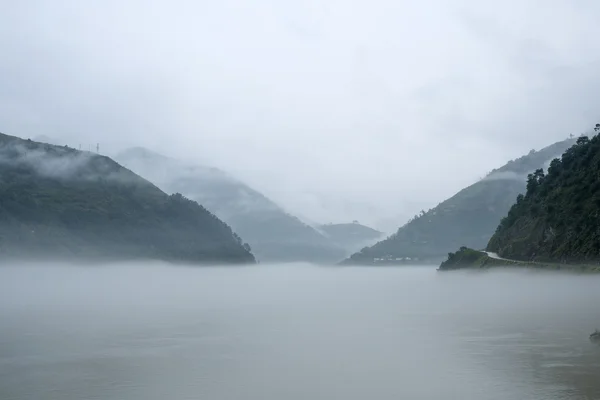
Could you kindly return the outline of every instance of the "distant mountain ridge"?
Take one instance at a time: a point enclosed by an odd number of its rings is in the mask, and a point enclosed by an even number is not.
[[[331,223],[318,226],[317,228],[326,234],[333,242],[347,250],[354,251],[364,246],[372,243],[383,236],[383,233],[367,226],[361,224],[356,221],[351,223],[339,223],[335,224]]]
[[[474,248],[484,248],[499,222],[506,214],[512,205],[517,195],[525,190],[527,174],[549,164],[550,160],[559,155],[574,143],[576,139],[568,139],[549,146],[537,152],[532,150],[528,155],[509,162],[502,167],[492,171],[483,179],[460,191],[434,208],[415,217],[388,238],[370,247],[366,247],[343,262],[345,264],[372,264],[383,263],[392,264],[417,261],[438,262],[446,257],[448,253],[462,246],[468,246]]]
[[[201,206],[179,194],[168,195],[149,182],[107,157],[62,146],[52,145],[0,134],[0,256],[5,259],[19,258],[96,260],[151,259],[195,263],[254,263],[255,259],[247,245],[225,224]]]
[[[297,218],[287,213],[270,199],[219,169],[183,162],[140,147],[126,149],[116,155],[115,159],[146,178],[168,193],[179,192],[198,202],[230,225],[233,229],[250,244],[256,257],[262,262],[288,262],[301,261],[330,263],[339,261],[348,254],[331,240]]]

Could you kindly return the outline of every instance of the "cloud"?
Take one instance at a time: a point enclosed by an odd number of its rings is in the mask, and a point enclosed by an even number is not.
[[[139,179],[127,169],[121,167],[109,159],[91,152],[75,150],[66,146],[27,144],[29,142],[8,142],[0,143],[0,165],[16,166],[30,170],[39,176],[56,179],[72,181],[110,181],[125,184],[140,183]]]
[[[69,179],[74,178],[88,165],[92,155],[85,152],[75,152],[71,149],[49,146],[46,147],[52,150],[52,153],[40,148],[31,149],[19,144],[0,144],[0,164],[15,166],[16,165],[23,166],[31,169],[41,176],[56,178],[62,178]]]
[[[7,2],[0,6],[0,50],[4,56],[0,69],[0,130],[31,138],[40,134],[67,139],[70,146],[100,142],[105,153],[138,144],[188,161],[219,167],[250,184],[295,213],[318,222],[359,220],[369,224],[399,215],[409,216],[433,205],[511,159],[588,128],[600,118],[596,106],[600,100],[600,26],[594,18],[600,14],[598,1],[527,0],[521,1],[430,0],[425,2],[313,0],[298,2],[279,0],[200,2],[181,0],[170,2],[132,0],[89,3],[59,0],[55,1]]]
[[[519,174],[515,172],[511,171],[505,171],[501,172],[496,172],[492,173],[481,180],[489,181],[506,180],[514,180],[524,182],[527,178],[527,174]]]

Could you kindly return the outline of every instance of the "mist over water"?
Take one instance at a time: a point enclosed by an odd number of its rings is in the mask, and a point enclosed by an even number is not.
[[[0,399],[217,399],[222,400],[339,399],[600,399],[600,348],[590,343],[587,336],[600,324],[600,277],[501,270],[482,273],[463,272],[439,273],[432,267],[380,268],[329,268],[304,265],[282,265],[221,268],[184,268],[155,263],[150,265],[113,265],[98,267],[16,265],[0,269]]]

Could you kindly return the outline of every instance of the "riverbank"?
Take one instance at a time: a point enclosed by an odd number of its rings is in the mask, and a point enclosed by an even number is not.
[[[441,264],[437,271],[448,271],[460,269],[479,269],[501,267],[529,268],[556,271],[563,271],[583,273],[600,273],[600,264],[593,265],[591,264],[572,264],[529,261],[510,260],[491,257],[485,252],[463,247],[455,253],[449,253],[448,259]]]

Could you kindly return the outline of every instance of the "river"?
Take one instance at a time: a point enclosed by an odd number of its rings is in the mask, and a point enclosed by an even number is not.
[[[600,276],[591,276],[503,270],[484,272],[436,272],[434,267],[365,268],[294,265],[206,268],[176,267],[158,264],[146,265],[114,265],[94,267],[22,265],[0,268],[0,398],[4,400],[135,399],[283,400],[378,399],[478,399],[518,400],[529,399],[600,399],[600,347],[589,342],[588,336],[600,323]]]

